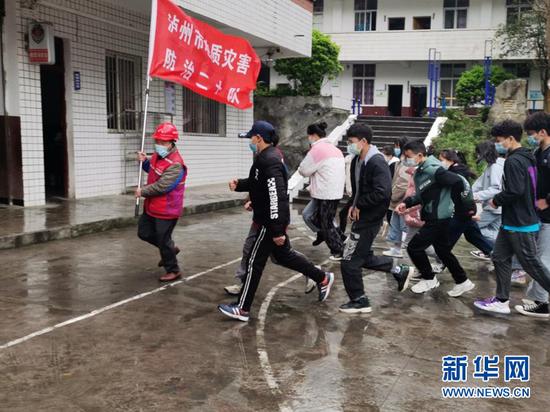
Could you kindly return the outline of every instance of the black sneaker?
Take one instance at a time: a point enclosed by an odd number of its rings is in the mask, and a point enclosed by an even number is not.
[[[398,283],[398,292],[402,292],[406,290],[409,284],[410,278],[414,276],[415,271],[414,267],[406,265],[399,265],[399,272],[392,274]]]
[[[312,242],[313,247],[314,246],[317,246],[321,244],[325,241],[321,232],[317,232],[317,236],[316,240]]]
[[[368,299],[366,296],[355,300],[353,300],[347,303],[340,306],[339,311],[350,314],[361,313],[368,313],[373,312]]]
[[[548,303],[538,302],[529,302],[525,301],[523,305],[515,305],[515,309],[520,313],[527,316],[543,318],[549,318],[550,316],[549,308]]]

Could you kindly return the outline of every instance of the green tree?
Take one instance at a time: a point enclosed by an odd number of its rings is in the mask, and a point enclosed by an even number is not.
[[[465,107],[481,103],[485,97],[485,82],[484,67],[479,65],[474,65],[470,70],[463,72],[457,83],[455,93],[458,103]],[[499,85],[504,81],[515,77],[512,74],[504,70],[502,67],[493,65],[491,69],[490,81],[495,87]]]
[[[450,109],[445,115],[448,119],[441,130],[440,134],[433,142],[433,146],[436,152],[446,149],[454,149],[463,153],[467,160],[468,166],[479,174],[482,172],[482,166],[477,164],[476,160],[475,149],[476,145],[487,139],[489,135],[489,127],[485,124],[477,117],[468,116],[463,111]]]
[[[550,64],[549,60],[550,52],[550,39],[546,38],[550,28],[546,26],[550,21],[550,0],[532,0],[532,10],[529,12],[524,12],[505,25],[500,26],[495,35],[495,39],[499,44],[501,52],[500,57],[509,57],[524,58],[527,56],[531,58],[531,64],[540,71],[541,91],[545,97],[545,111],[550,111],[550,95],[548,85],[548,81],[550,78]]]
[[[342,72],[343,68],[338,59],[340,48],[326,35],[316,30],[313,30],[312,37],[312,54],[310,58],[289,58],[276,60],[274,68],[278,73],[287,77],[291,82],[297,94],[308,96],[320,94],[324,79],[332,79]]]

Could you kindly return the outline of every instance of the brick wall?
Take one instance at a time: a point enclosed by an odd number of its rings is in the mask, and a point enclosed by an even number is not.
[[[68,141],[72,143],[71,175],[75,198],[81,198],[122,193],[126,181],[136,180],[137,166],[124,160],[128,145],[124,144],[122,135],[109,132],[107,128],[106,103],[105,56],[107,50],[141,57],[143,86],[145,88],[149,20],[147,16],[96,0],[48,0],[33,10],[17,7],[16,14],[18,25],[18,56],[20,107],[22,137],[25,206],[40,205],[45,202],[41,104],[40,66],[29,64],[24,44],[24,35],[31,20],[47,21],[53,24],[56,36],[63,38],[66,57],[66,79],[69,131]],[[236,138],[237,133],[249,128],[253,118],[253,110],[241,111],[227,107],[226,136],[184,136],[180,146],[190,170],[189,185],[225,182],[229,177],[245,175],[252,159],[246,143]],[[152,85],[150,106],[152,111],[164,111],[164,82],[155,79]],[[176,114],[175,123],[181,130],[183,95],[182,88],[177,85]],[[72,71],[80,71],[82,86],[81,91],[72,91]]]

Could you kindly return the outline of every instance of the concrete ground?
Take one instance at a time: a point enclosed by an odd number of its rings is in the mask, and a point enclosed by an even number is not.
[[[315,294],[304,295],[304,278],[269,262],[254,303],[251,321],[247,325],[223,317],[216,309],[217,303],[230,301],[222,287],[231,283],[251,216],[239,208],[183,218],[175,232],[175,240],[182,248],[181,260],[188,280],[159,291],[156,251],[135,237],[135,228],[122,229],[0,252],[0,411],[444,411],[466,410],[487,411],[549,411],[550,341],[549,323],[515,314],[503,318],[479,313],[471,306],[474,298],[492,295],[495,283],[486,263],[470,258],[467,246],[458,247],[458,254],[478,288],[460,299],[449,298],[445,292],[452,287],[449,273],[441,274],[442,287],[421,297],[409,291],[398,295],[393,279],[384,273],[366,272],[365,283],[374,308],[373,314],[353,316],[338,313],[337,306],[346,301],[338,264],[325,266],[336,272],[336,287],[327,302],[318,304]],[[468,355],[471,359],[480,354],[501,355],[531,355],[531,382],[505,384],[502,378],[486,384],[472,378],[470,364],[468,382],[457,386],[531,386],[531,399],[518,400],[446,400],[441,396],[442,374],[442,355]],[[325,245],[313,248],[296,210],[290,232],[294,246],[319,264],[329,257]],[[513,291],[514,304],[523,297],[521,288]]]

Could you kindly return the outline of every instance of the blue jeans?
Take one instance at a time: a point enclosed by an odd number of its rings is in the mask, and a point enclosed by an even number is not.
[[[538,234],[537,243],[537,253],[544,266],[548,269],[550,269],[550,224],[543,223]],[[539,283],[534,280],[531,280],[526,295],[528,299],[540,302],[548,302],[549,298],[549,294]]]
[[[402,243],[403,233],[406,233],[408,229],[407,225],[405,223],[404,217],[399,215],[395,212],[393,212],[391,217],[390,224],[390,228],[386,240],[391,243],[395,245],[396,248],[400,248]]]
[[[501,224],[501,214],[496,214],[484,209],[480,215],[480,219],[477,223],[482,235],[486,238],[491,240],[494,242],[498,234]]]

